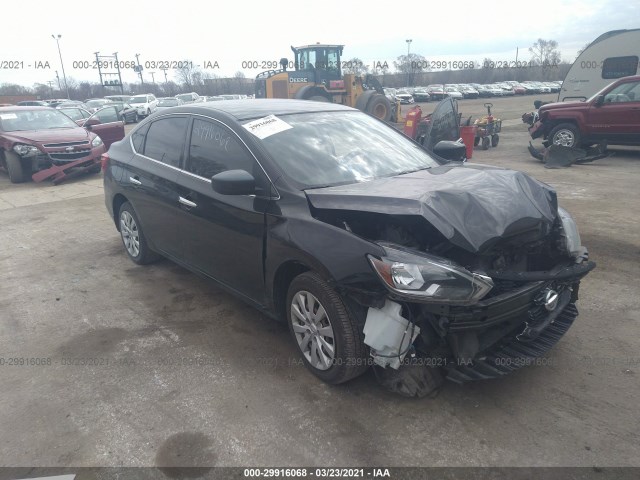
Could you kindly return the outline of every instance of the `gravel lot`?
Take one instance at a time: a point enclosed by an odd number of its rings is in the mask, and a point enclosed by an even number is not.
[[[498,148],[474,152],[473,161],[522,170],[557,188],[561,204],[576,217],[582,238],[599,267],[584,280],[580,292],[578,320],[540,366],[525,368],[503,379],[459,386],[448,383],[435,400],[409,400],[382,391],[370,373],[344,386],[326,386],[304,370],[285,326],[271,321],[210,283],[167,261],[146,267],[138,267],[127,259],[117,233],[105,209],[100,175],[53,186],[47,183],[14,185],[0,172],[0,357],[5,363],[0,368],[0,466],[266,466],[270,465],[375,466],[640,466],[638,399],[640,395],[640,288],[638,282],[640,259],[640,221],[636,208],[640,203],[640,148],[615,149],[616,156],[563,170],[547,170],[525,150],[529,137],[519,115],[532,109],[533,97],[491,99],[494,114],[506,121]],[[463,117],[483,114],[483,99],[459,102]],[[26,365],[8,365],[11,358],[24,358]]]

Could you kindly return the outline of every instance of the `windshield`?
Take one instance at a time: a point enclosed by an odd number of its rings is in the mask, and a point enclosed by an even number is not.
[[[192,96],[189,94],[185,94],[183,95],[179,95],[175,97],[177,98],[184,101],[190,101],[192,100]]]
[[[4,111],[0,113],[0,129],[6,132],[17,131],[26,131],[60,128],[79,128],[69,117],[57,110],[51,109],[43,109],[41,110],[24,110]]]
[[[282,171],[303,189],[363,182],[377,178],[391,176],[432,167],[439,165],[426,151],[399,132],[364,113],[356,112],[316,112],[299,114],[283,115],[279,118],[292,128],[268,136],[261,141]]]
[[[166,106],[164,107],[176,106],[179,104],[177,99],[167,99],[163,100],[159,100],[158,106]]]
[[[131,97],[129,101],[129,103],[133,104],[146,103],[147,103],[147,98],[145,97]]]
[[[84,118],[84,117],[79,109],[72,108],[70,109],[61,109],[60,111],[69,117],[73,120],[80,120]]]

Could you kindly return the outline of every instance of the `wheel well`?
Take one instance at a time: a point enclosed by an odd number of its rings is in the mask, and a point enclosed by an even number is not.
[[[546,133],[548,136],[552,130],[559,125],[565,123],[573,125],[579,132],[581,130],[580,129],[577,123],[574,119],[559,119],[551,121],[550,123]]]
[[[118,231],[120,231],[119,223],[118,218],[118,213],[122,204],[128,201],[126,197],[125,196],[121,194],[117,194],[114,198],[113,200],[113,204],[114,222]]]
[[[310,270],[310,268],[300,263],[294,261],[290,261],[280,266],[275,274],[273,284],[273,300],[276,313],[279,319],[284,319],[286,316],[286,298],[289,286],[295,277],[305,272]]]

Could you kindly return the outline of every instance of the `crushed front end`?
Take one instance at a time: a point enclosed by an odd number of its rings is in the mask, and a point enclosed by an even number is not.
[[[506,239],[484,252],[472,254],[456,247],[446,248],[446,257],[414,249],[418,244],[405,240],[416,238],[408,231],[394,226],[395,240],[402,239],[413,248],[383,241],[379,243],[388,254],[381,258],[370,257],[370,263],[388,289],[383,308],[370,307],[365,325],[365,342],[369,345],[374,363],[385,370],[382,377],[383,384],[395,391],[410,396],[426,394],[435,384],[424,381],[424,370],[436,367],[450,380],[457,383],[503,376],[521,367],[540,363],[539,359],[564,335],[578,315],[576,304],[580,280],[596,266],[589,258],[586,248],[582,247],[575,223],[566,211],[558,208],[558,215],[549,232],[540,239],[525,243],[516,238]],[[384,331],[379,312],[386,314],[388,331]]]

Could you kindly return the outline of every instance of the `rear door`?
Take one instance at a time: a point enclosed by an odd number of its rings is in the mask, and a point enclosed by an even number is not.
[[[97,119],[100,123],[96,125],[88,126],[87,128],[94,132],[101,138],[104,143],[107,150],[111,144],[124,138],[125,134],[124,129],[124,124],[120,119],[116,107],[110,106],[99,110],[87,119],[87,123],[91,119]]]
[[[187,116],[173,115],[161,118],[134,131],[131,137],[136,154],[126,166],[121,182],[132,205],[139,218],[144,233],[153,250],[180,260],[182,250],[177,225],[179,218],[183,213],[180,207],[176,179],[183,156],[188,120]]]
[[[264,304],[263,254],[265,211],[268,202],[269,182],[266,175],[244,143],[230,128],[215,120],[204,117],[195,117],[191,128],[184,171],[179,174],[180,194],[184,216],[180,219],[179,228],[183,241],[185,259],[190,266],[214,278],[260,304]],[[254,176],[259,187],[254,195],[222,195],[212,190],[211,177],[221,172],[235,169],[246,170]]]

